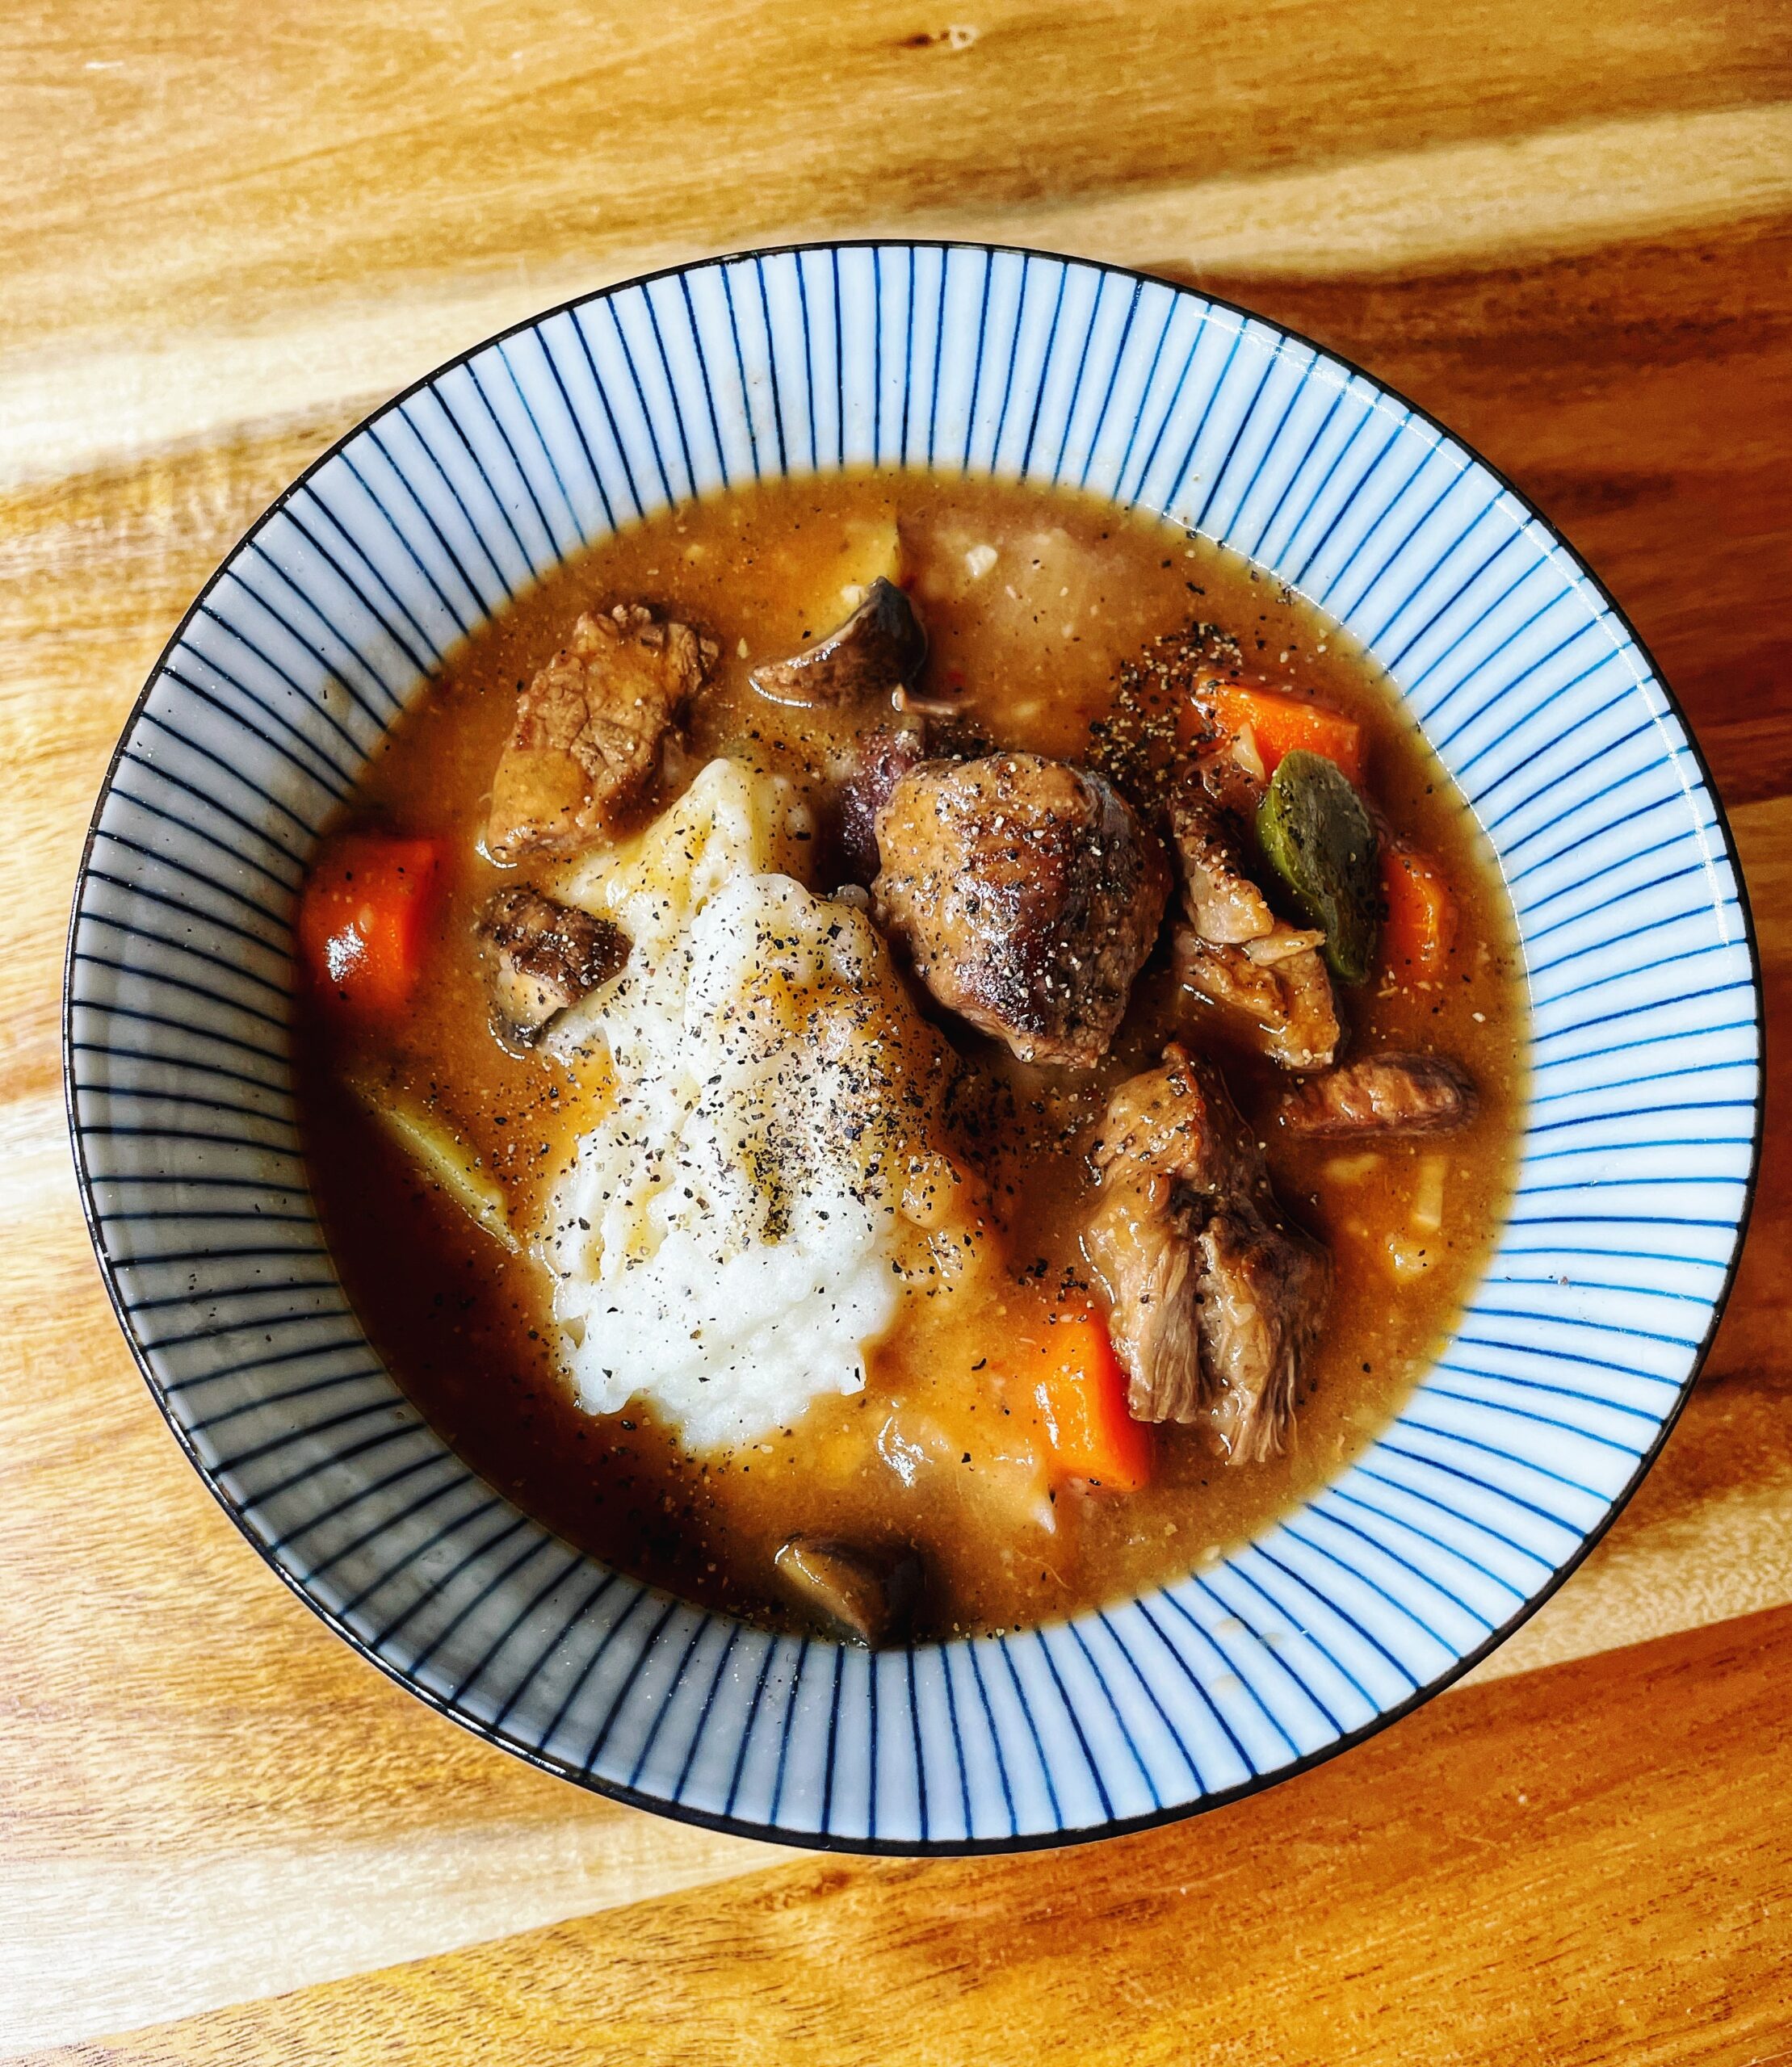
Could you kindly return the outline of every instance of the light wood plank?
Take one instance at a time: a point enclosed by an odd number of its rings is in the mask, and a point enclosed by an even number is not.
[[[276,1842],[234,1844],[221,1832],[176,1851],[131,1846],[6,1862],[6,1907],[31,1918],[31,1927],[0,1940],[0,2052],[88,2036],[95,2031],[275,1993],[732,1878],[791,1856],[787,1851],[604,1807],[550,1782],[564,1797],[552,1817],[463,1826],[449,1813],[439,1830],[387,1831],[346,1841],[292,1827]]]
[[[1422,1722],[1453,1734],[1459,1857],[1409,1916],[1371,1872],[1373,1932],[1345,1945],[1349,1873],[1389,1859],[1366,1825],[1232,1822],[1080,1858],[1034,1867],[761,1874],[766,1855],[595,1802],[465,1737],[353,1658],[254,1559],[179,1457],[133,1372],[91,1269],[61,1134],[55,1035],[66,907],[90,799],[130,698],[187,600],[253,514],[367,405],[492,328],[639,265],[774,237],[904,228],[1030,239],[1172,268],[1355,355],[1458,428],[1564,523],[1635,616],[1711,752],[1756,894],[1776,1020],[1792,996],[1792,736],[1781,627],[1792,543],[1792,15],[1724,0],[1492,0],[1467,12],[1303,0],[957,0],[938,15],[875,0],[699,0],[566,11],[550,0],[264,0],[254,8],[28,0],[0,19],[0,740],[15,834],[0,920],[0,2045],[40,2044],[332,1977],[684,1888],[666,1937],[653,1907],[573,1930],[546,1961],[548,2049],[581,2028],[600,2057],[663,1999],[696,2004],[690,2046],[735,2057],[726,2001],[812,2056],[879,2057],[913,2008],[913,2045],[1095,2057],[1131,2033],[1136,2058],[1169,2057],[1189,2000],[1251,2060],[1429,2057],[1418,1973],[1427,1964],[1486,2019],[1491,2060],[1528,2002],[1534,2057],[1677,2059],[1660,1966],[1675,1931],[1699,1952],[1691,1989],[1712,2059],[1771,2056],[1756,2015],[1771,1945],[1745,1915],[1706,1957],[1715,1909],[1690,1862],[1697,1794],[1719,1862],[1737,1800],[1783,1820],[1784,1774],[1706,1707],[1691,1666],[1623,1683],[1555,1671],[1450,1698]],[[1777,1084],[1756,1231],[1708,1371],[1656,1473],[1583,1572],[1486,1670],[1505,1674],[1792,1599],[1787,1334],[1792,1318],[1792,1116]],[[1686,1788],[1587,1850],[1465,1801],[1477,1759],[1517,1758],[1500,1700],[1532,1701],[1521,1735],[1543,1758],[1626,1746],[1625,1701],[1640,1703]],[[491,2002],[509,2015],[538,1965],[533,1949],[381,1982],[355,2010],[416,1996],[437,2057],[479,2057]],[[153,2058],[301,2059],[310,2007],[157,2042]],[[1404,1822],[1426,1765],[1369,1768],[1426,1887],[1434,1834]],[[1626,1907],[1613,1861],[1662,1877],[1639,1830],[1671,1838],[1662,1922]],[[1288,1881],[1228,1920],[1236,1826]],[[1189,1842],[1207,1901],[1160,1904]],[[597,1965],[602,2033],[561,2009]],[[880,2018],[861,2028],[830,2006],[850,1981]],[[1675,1764],[1695,1725],[1711,1732],[1709,1765]],[[1265,2003],[1284,2020],[1260,2046],[1240,2036]],[[653,1948],[695,1967],[662,1992]]]
[[[0,940],[21,989],[0,1033],[0,1094],[8,1098],[3,1214],[11,1239],[0,1262],[0,1470],[14,1495],[0,1512],[0,1682],[12,1777],[0,1798],[0,1842],[17,1886],[40,1897],[6,1904],[22,1990],[0,1985],[18,2042],[159,2014],[305,1981],[547,1920],[599,1899],[675,1885],[695,1868],[678,1834],[594,1806],[460,1736],[343,1653],[258,1566],[195,1483],[142,1394],[92,1275],[71,1193],[56,1088],[55,1004],[67,897],[87,804],[120,717],[169,625],[235,533],[335,427],[329,418],[11,496],[1,509],[0,749],[21,773],[17,801],[36,860],[0,908]],[[1624,417],[1626,368],[1600,363],[1614,295],[1644,329],[1671,404],[1630,427],[1628,447],[1653,486],[1591,509],[1620,565],[1662,570],[1644,600],[1669,587],[1668,532],[1679,531],[1688,589],[1715,599],[1667,622],[1674,652],[1761,633],[1784,488],[1724,495],[1721,415],[1739,410],[1771,440],[1790,419],[1753,408],[1774,396],[1776,313],[1743,343],[1740,311],[1774,307],[1781,242],[1753,234],[1688,255],[1685,247],[1375,290],[1282,285],[1304,315],[1382,365],[1399,355],[1446,415],[1479,414],[1495,451],[1553,480],[1559,496],[1590,501]],[[1792,1217],[1780,1119],[1752,1252],[1708,1377],[1640,1499],[1575,1583],[1486,1669],[1505,1671],[1787,1598],[1784,1356]],[[1792,848],[1783,802],[1763,802],[1738,818],[1765,920],[1777,1007],[1788,981],[1783,887]],[[1491,380],[1475,335],[1507,352],[1550,298],[1559,304],[1547,357]],[[1689,684],[1708,730],[1748,707],[1721,669]],[[392,1900],[357,1896],[381,1847],[392,1850]],[[52,1973],[81,1982],[67,2009],[29,1978]],[[479,1864],[432,1878],[432,1847]],[[150,1902],[170,1922],[161,1943],[141,1923]],[[314,1910],[301,1893],[312,1885],[342,1898]]]
[[[1004,1860],[915,1864],[813,1860],[690,1894],[119,2040],[33,2056],[34,2067],[218,2067],[266,2058],[291,2067],[439,2061],[471,2040],[482,2067],[569,2067],[590,2061],[795,2063],[1068,2061],[1128,2067],[1212,2060],[1258,2067],[1535,2066],[1539,2060],[1642,2067],[1783,2061],[1792,2056],[1786,1977],[1786,1824],[1761,1806],[1782,1797],[1792,1734],[1783,1692],[1792,1661],[1792,1611],[1783,1611],[1466,1693],[1421,1712],[1345,1759],[1195,1822],[1097,1847]]]
[[[700,251],[818,235],[902,233],[993,239],[1169,271],[1307,279],[1430,273],[1494,256],[1501,262],[1593,250],[1607,243],[1770,219],[1792,212],[1792,101],[1570,127],[1496,140],[1389,151],[1324,166],[1153,183],[1110,195],[995,202],[984,191],[912,209],[849,191],[818,216],[759,218],[727,241],[708,225],[657,225],[654,236],[619,225],[567,259],[379,277],[377,293],[354,281],[320,281],[309,297],[250,324],[201,303],[184,333],[158,310],[152,337],[57,338],[0,350],[0,481],[50,477],[310,411],[327,399],[354,415],[467,346],[561,300]]]
[[[1517,136],[1588,123],[1706,111],[1784,98],[1792,90],[1792,26],[1782,10],[1727,0],[1487,0],[1472,10],[1334,6],[1327,0],[1258,0],[1250,6],[1174,0],[980,0],[939,12],[889,0],[699,0],[648,9],[614,0],[570,12],[552,0],[472,0],[427,15],[400,0],[260,0],[254,7],[116,6],[115,0],[34,0],[0,24],[12,143],[0,179],[0,261],[8,278],[0,344],[76,338],[244,329],[336,285],[565,265],[605,248],[732,247],[775,227],[821,230],[980,201],[1001,208]]]

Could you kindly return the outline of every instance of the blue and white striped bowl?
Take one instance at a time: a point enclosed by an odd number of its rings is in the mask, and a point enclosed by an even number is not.
[[[74,906],[67,977],[66,1075],[73,1144],[101,1268],[152,1392],[197,1468],[261,1553],[349,1642],[435,1706],[539,1765],[648,1807],[758,1834],[853,1849],[949,1851],[1062,1843],[1178,1815],[1262,1786],[1361,1738],[1450,1681],[1524,1619],[1576,1565],[1640,1478],[1681,1407],[1722,1307],[1750,1200],[1760,1115],[1761,1000],[1740,883],[1719,806],[1677,710],[1620,613],[1560,539],[1484,463],[1364,374],[1236,308],[1130,272],[1008,249],[886,243],[788,249],[665,273],[552,312],[436,372],[341,442],[262,518],[194,604],[142,693],[99,798]],[[1440,1362],[1383,1437],[1305,1506],[1223,1563],[1124,1604],[1020,1636],[867,1653],[752,1630],[614,1575],[561,1543],[481,1482],[418,1417],[364,1340],[319,1235],[295,1129],[289,1054],[292,900],[318,826],[446,652],[560,560],[648,510],[756,478],[873,463],[1077,484],[1228,541],[1343,622],[1384,664],[1497,849],[1520,920],[1531,994],[1531,1075],[1517,1196],[1483,1285]]]

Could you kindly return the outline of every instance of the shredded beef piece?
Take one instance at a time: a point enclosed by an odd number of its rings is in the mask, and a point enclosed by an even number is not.
[[[1095,1157],[1102,1185],[1084,1245],[1110,1296],[1110,1331],[1129,1381],[1129,1407],[1136,1419],[1193,1421],[1214,1413],[1232,1463],[1261,1461],[1280,1452],[1292,1427],[1302,1357],[1317,1335],[1330,1284],[1327,1252],[1282,1217],[1261,1153],[1211,1066],[1173,1045],[1160,1068],[1128,1080],[1112,1094]]]
[[[496,769],[485,842],[494,858],[509,862],[531,851],[569,855],[608,836],[644,795],[657,769],[664,743],[716,657],[717,648],[686,624],[658,619],[644,606],[618,605],[607,614],[585,614],[577,621],[570,642],[520,692],[514,729]]]
[[[1277,920],[1261,889],[1247,872],[1243,834],[1236,820],[1211,798],[1197,769],[1191,767],[1171,791],[1167,812],[1172,846],[1177,864],[1182,907],[1198,938],[1213,945],[1238,945],[1264,937],[1273,931]]]
[[[1216,798],[1211,769],[1231,757],[1186,766],[1172,788],[1166,808],[1186,920],[1173,934],[1173,965],[1183,987],[1244,1019],[1261,1050],[1288,1068],[1303,1071],[1326,1067],[1334,1059],[1341,1035],[1334,992],[1323,958],[1324,934],[1291,926],[1276,916],[1248,868],[1248,838],[1239,816]]]
[[[1227,1008],[1243,1020],[1261,1051],[1290,1071],[1303,1071],[1324,1068],[1332,1063],[1341,1034],[1332,987],[1320,950],[1323,934],[1279,924],[1271,935],[1240,947],[1208,945],[1186,927],[1177,928],[1172,942],[1173,966],[1181,985],[1215,1005]]]
[[[1479,1102],[1474,1083],[1458,1063],[1443,1055],[1382,1052],[1362,1057],[1291,1087],[1283,1095],[1279,1109],[1283,1124],[1296,1134],[1328,1138],[1441,1134],[1460,1128],[1472,1120]]]

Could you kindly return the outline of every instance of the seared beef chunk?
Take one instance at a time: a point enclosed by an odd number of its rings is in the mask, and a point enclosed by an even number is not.
[[[1125,1010],[1131,983],[1154,943],[1168,893],[1169,874],[1159,845],[1107,782],[1068,764],[1025,753],[1003,753],[955,765],[928,763],[902,776],[875,820],[881,868],[873,887],[879,923],[909,952],[917,973],[941,1003],[1007,1044],[1022,1061],[1092,1066],[1105,1052]]]
[[[875,820],[901,777],[923,762],[962,761],[988,753],[990,743],[961,714],[956,704],[926,702],[898,697],[896,715],[852,736],[838,779],[838,837],[846,878],[870,887],[879,868]]]
[[[1179,778],[1169,799],[1168,814],[1187,924],[1177,928],[1173,944],[1175,970],[1184,987],[1246,1019],[1261,1050],[1289,1069],[1323,1068],[1333,1060],[1341,1034],[1332,985],[1322,958],[1323,934],[1290,926],[1276,916],[1246,869],[1247,836],[1237,816],[1216,800],[1210,771],[1218,762],[1190,767]]]
[[[842,779],[839,791],[839,836],[843,863],[848,879],[869,886],[878,872],[879,857],[875,822],[900,778],[929,757],[926,719],[917,715],[875,727],[857,736],[854,743],[852,763]]]
[[[619,605],[607,614],[582,614],[569,643],[520,693],[514,727],[494,777],[486,846],[495,858],[506,862],[532,851],[569,854],[608,836],[644,793],[658,766],[662,743],[717,656],[715,644],[682,623],[659,621],[644,606]]]
[[[1295,1134],[1325,1138],[1439,1134],[1458,1129],[1471,1121],[1479,1105],[1476,1088],[1465,1071],[1451,1059],[1435,1054],[1381,1053],[1362,1057],[1292,1087],[1283,1095],[1279,1111],[1284,1124]]]
[[[518,886],[498,891],[485,907],[477,925],[494,1027],[501,1034],[527,1046],[538,1039],[555,1016],[619,971],[627,961],[630,943],[620,930],[606,920],[560,903],[534,888]]]
[[[790,1594],[832,1632],[873,1648],[900,1639],[906,1633],[920,1600],[922,1574],[920,1557],[911,1549],[877,1550],[836,1541],[797,1534],[787,1540],[775,1553],[774,1564]]]
[[[1102,1187],[1084,1244],[1110,1295],[1111,1339],[1129,1379],[1129,1408],[1137,1419],[1194,1421],[1212,1407],[1232,1462],[1259,1461],[1279,1453],[1292,1423],[1301,1358],[1318,1333],[1331,1276],[1327,1252],[1281,1218],[1261,1152],[1211,1065],[1171,1046],[1160,1067],[1123,1083],[1110,1099],[1095,1158]]]
[[[788,659],[764,665],[754,669],[750,678],[755,689],[771,700],[786,705],[839,706],[891,693],[913,682],[921,673],[928,648],[925,632],[904,590],[879,576],[846,621],[814,646]]]

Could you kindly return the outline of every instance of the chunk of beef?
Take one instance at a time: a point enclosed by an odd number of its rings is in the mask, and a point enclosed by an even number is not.
[[[750,674],[753,687],[769,699],[782,704],[813,706],[840,706],[892,692],[913,681],[919,676],[927,651],[926,635],[905,593],[888,579],[879,576],[844,623],[812,647],[787,659],[762,665]]]
[[[1211,1066],[1173,1045],[1160,1068],[1129,1080],[1112,1094],[1095,1157],[1102,1185],[1084,1245],[1110,1296],[1110,1332],[1129,1381],[1129,1409],[1137,1419],[1194,1421],[1211,1412],[1233,1463],[1260,1461],[1279,1453],[1293,1421],[1302,1358],[1318,1334],[1331,1277],[1327,1252],[1281,1216],[1261,1151]]]
[[[569,854],[608,836],[646,790],[657,768],[663,742],[717,656],[716,644],[684,624],[657,619],[645,606],[619,605],[607,614],[585,614],[577,622],[571,640],[520,693],[514,729],[496,770],[485,842],[493,857],[506,862],[532,851]]]
[[[787,1540],[774,1554],[774,1566],[791,1595],[833,1632],[872,1648],[900,1639],[909,1627],[921,1595],[922,1569],[919,1554],[909,1549],[884,1550],[797,1533]]]
[[[615,924],[575,908],[566,906],[532,887],[516,887],[500,891],[486,904],[477,924],[494,1031],[525,1046],[538,1041],[554,1017],[618,972],[627,962],[631,943]]]
[[[1127,1168],[1105,1171],[1098,1201],[1084,1236],[1084,1247],[1110,1298],[1109,1327],[1115,1352],[1128,1376],[1128,1409],[1136,1419],[1188,1421],[1196,1419],[1211,1392],[1202,1356],[1191,1229],[1174,1205],[1176,1186],[1171,1176],[1148,1169]]]
[[[1334,993],[1322,956],[1323,934],[1290,926],[1275,914],[1248,867],[1249,839],[1239,814],[1222,799],[1250,795],[1248,780],[1230,754],[1186,766],[1172,787],[1166,809],[1186,924],[1177,926],[1173,944],[1175,971],[1184,987],[1244,1020],[1262,1050],[1290,1069],[1323,1068],[1334,1059],[1340,1034]]]
[[[1247,1213],[1223,1209],[1216,1210],[1196,1239],[1201,1271],[1196,1293],[1206,1360],[1223,1392],[1219,1424],[1228,1446],[1228,1462],[1260,1462],[1281,1453],[1295,1423],[1301,1361],[1318,1336],[1332,1279],[1329,1255],[1309,1239]]]
[[[871,727],[854,739],[848,766],[839,786],[839,839],[846,878],[869,887],[878,872],[879,856],[875,827],[877,813],[886,805],[900,778],[930,757],[926,719],[917,715]]]
[[[1239,1017],[1263,1053],[1291,1071],[1323,1070],[1333,1062],[1341,1034],[1332,987],[1320,952],[1323,934],[1278,923],[1269,936],[1240,945],[1209,945],[1187,926],[1177,927],[1173,939],[1173,965],[1183,987]]]
[[[1193,780],[1216,807],[1243,824],[1251,822],[1268,786],[1262,760],[1250,741],[1240,740],[1227,743],[1186,765],[1186,775]]]
[[[1213,945],[1237,945],[1265,937],[1274,931],[1277,920],[1261,889],[1247,873],[1243,835],[1236,819],[1211,797],[1197,768],[1190,767],[1172,789],[1167,811],[1172,845],[1177,865],[1181,904],[1197,938]]]
[[[1472,1119],[1479,1106],[1476,1088],[1466,1071],[1454,1060],[1442,1055],[1388,1052],[1367,1055],[1308,1080],[1284,1093],[1279,1109],[1282,1123],[1294,1133],[1321,1138],[1431,1134],[1457,1130]]]
[[[854,736],[837,761],[837,832],[846,878],[869,887],[879,870],[875,820],[901,777],[925,761],[961,761],[987,753],[990,744],[955,705],[899,697],[894,718],[879,721]]]
[[[1025,753],[1001,753],[956,765],[929,763],[903,774],[875,819],[880,868],[872,890],[880,924],[907,949],[918,976],[941,1002],[980,1029],[1002,1038],[1022,1060],[1091,1067],[1105,1052],[1123,1014],[1132,983],[1154,943],[1169,891],[1169,873],[1159,845],[1107,782],[1068,764]]]

